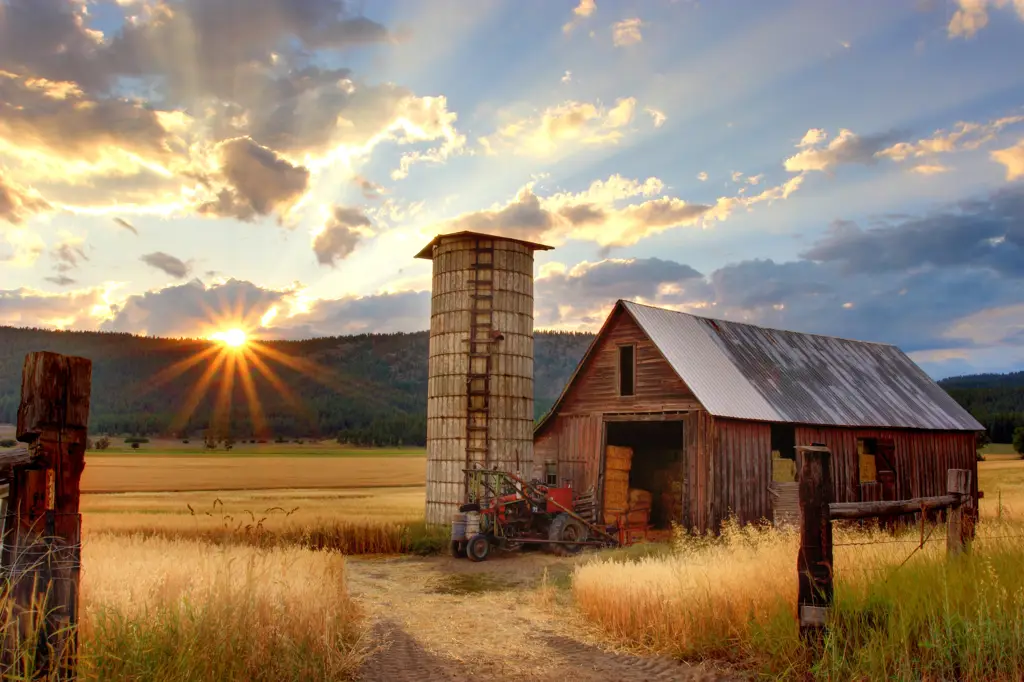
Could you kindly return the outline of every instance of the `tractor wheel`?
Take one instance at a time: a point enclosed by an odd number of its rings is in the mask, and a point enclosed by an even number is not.
[[[478,562],[485,560],[489,554],[490,548],[490,542],[488,537],[483,534],[476,534],[467,541],[465,547],[465,551],[466,555],[471,561]]]
[[[581,544],[568,544],[563,541],[585,541],[588,537],[588,529],[582,522],[563,512],[554,517],[549,527],[548,538],[552,541],[549,546],[553,553],[563,556],[577,555],[585,546]]]
[[[466,545],[465,541],[459,540],[451,540],[450,547],[451,555],[455,558],[466,558],[465,544]]]

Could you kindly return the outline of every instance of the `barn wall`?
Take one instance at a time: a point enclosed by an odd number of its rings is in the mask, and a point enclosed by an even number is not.
[[[570,386],[559,408],[559,414],[598,414],[620,412],[653,412],[698,409],[700,405],[689,389],[664,358],[660,352],[628,314],[620,311],[610,322],[584,366]],[[623,397],[618,396],[618,345],[636,343],[635,396]]]
[[[772,478],[770,425],[766,423],[723,419],[715,419],[710,434],[710,462],[711,496],[709,512],[709,524],[712,529],[717,529],[722,521],[733,513],[741,523],[750,523],[772,518],[769,485]]]
[[[586,415],[557,415],[544,433],[538,436],[534,444],[534,477],[543,478],[544,464],[551,461],[558,463],[559,484],[568,479],[576,490],[584,492],[597,484],[601,461],[600,457],[603,437],[603,420],[600,414]]]
[[[857,438],[893,439],[895,447],[896,499],[946,494],[947,470],[953,468],[972,470],[972,494],[977,495],[977,469],[975,435],[971,432],[941,432],[865,429],[827,429],[811,427],[798,427],[796,433],[797,445],[821,443],[830,448],[834,500],[844,502],[861,501],[862,497],[856,443]]]

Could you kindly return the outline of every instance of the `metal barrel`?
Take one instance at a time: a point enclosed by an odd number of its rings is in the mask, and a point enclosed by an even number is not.
[[[465,537],[469,538],[480,532],[480,512],[467,512],[465,515]]]
[[[458,541],[466,539],[467,519],[465,513],[457,512],[452,515],[452,521],[451,540]]]

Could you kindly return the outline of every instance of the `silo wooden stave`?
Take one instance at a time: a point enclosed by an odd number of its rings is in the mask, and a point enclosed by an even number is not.
[[[465,497],[465,469],[475,464],[507,471],[529,473],[533,455],[533,252],[548,246],[476,233],[461,233],[439,236],[418,255],[434,260],[428,368],[426,521],[430,524],[448,524]]]

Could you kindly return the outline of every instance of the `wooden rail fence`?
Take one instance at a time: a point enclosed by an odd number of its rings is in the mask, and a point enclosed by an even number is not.
[[[34,658],[35,664],[34,678],[71,679],[76,675],[78,606],[81,544],[80,481],[85,463],[91,384],[91,360],[48,352],[29,353],[24,361],[16,438],[26,445],[0,451],[0,493],[6,488],[0,507],[2,526],[0,557],[0,597],[14,619],[11,626],[4,629],[0,645],[4,680],[28,656]]]
[[[964,552],[973,533],[969,511],[972,504],[970,470],[948,469],[946,495],[903,500],[836,503],[832,501],[832,483],[829,448],[822,446],[797,446],[801,459],[799,475],[800,549],[798,555],[798,618],[801,635],[808,641],[820,641],[824,634],[829,609],[833,600],[833,559],[832,520],[888,519],[901,514],[922,513],[922,522],[927,511],[947,510],[947,554],[954,555]]]

